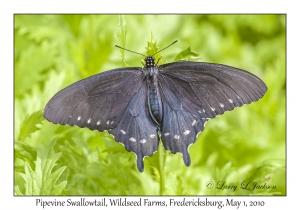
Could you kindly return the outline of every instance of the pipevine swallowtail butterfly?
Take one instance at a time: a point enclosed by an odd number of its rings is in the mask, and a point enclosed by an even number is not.
[[[153,155],[157,150],[161,138],[164,148],[174,153],[178,152],[182,154],[185,165],[189,166],[191,162],[188,150],[189,145],[195,143],[197,135],[203,131],[205,124],[208,120],[235,108],[259,100],[267,92],[267,87],[263,81],[256,76],[246,71],[225,65],[201,62],[174,62],[158,66],[153,56],[144,56],[144,68],[136,67],[119,68],[95,75],[74,83],[55,94],[47,104],[44,111],[44,116],[48,121],[58,124],[84,127],[102,132],[106,130],[113,135],[116,141],[124,145],[127,151],[135,152],[137,159],[137,168],[142,173],[144,169],[144,157]]]

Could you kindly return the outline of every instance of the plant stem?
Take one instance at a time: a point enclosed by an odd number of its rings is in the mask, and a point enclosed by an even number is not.
[[[162,144],[160,144],[159,147],[159,165],[160,181],[160,195],[164,195],[165,191],[165,176],[164,169],[165,165],[166,151],[164,149]]]

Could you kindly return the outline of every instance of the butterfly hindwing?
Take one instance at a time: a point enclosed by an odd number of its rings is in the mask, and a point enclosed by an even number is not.
[[[122,143],[125,147],[127,151],[131,151],[135,153],[137,157],[137,163],[138,169],[141,173],[144,169],[144,165],[143,160],[145,156],[151,156],[158,148],[159,139],[157,131],[157,127],[151,119],[149,115],[147,104],[147,87],[144,83],[140,88],[136,94],[134,95],[121,119],[116,128],[109,131],[115,137],[116,141]]]
[[[166,150],[168,150],[174,153],[178,152],[182,154],[185,165],[189,166],[191,162],[188,150],[189,145],[193,144],[196,140],[196,135],[204,130],[204,125],[207,120],[206,116],[202,113],[197,112],[192,110],[179,94],[173,89],[172,82],[169,78],[160,77],[160,88],[161,92],[163,108],[163,117],[161,131],[161,136],[163,144]]]
[[[51,99],[46,106],[44,112],[44,117],[51,122],[58,124],[76,125],[80,127],[86,127],[92,130],[102,131],[111,129],[116,127],[126,109],[128,104],[142,84],[142,73],[138,70],[141,68],[126,68],[122,69],[118,69],[103,73],[84,79],[73,84],[60,91],[54,96]]]

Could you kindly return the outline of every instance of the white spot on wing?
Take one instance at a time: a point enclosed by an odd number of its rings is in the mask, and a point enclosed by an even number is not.
[[[169,133],[164,133],[164,136],[169,136],[171,134]]]
[[[230,103],[233,103],[232,99],[228,99]]]
[[[136,142],[136,139],[132,137],[128,139],[132,142]]]
[[[211,110],[214,111],[215,111],[215,108],[211,107]]]
[[[72,116],[71,114],[69,118],[73,117]]]
[[[223,109],[224,105],[224,104],[220,103],[220,105]]]
[[[100,123],[100,119],[98,122],[97,120],[97,125],[101,124]]]
[[[126,132],[125,131],[121,129],[120,131],[122,134],[126,134]]]
[[[110,125],[111,123],[111,126],[114,122],[115,121],[111,121]]]
[[[90,117],[87,122],[89,124],[91,121]]]
[[[144,144],[145,142],[146,144],[146,139],[143,139],[139,141]]]
[[[175,135],[174,137],[175,139],[179,139],[181,137],[179,135]]]
[[[79,121],[81,119],[81,115],[80,117],[79,115],[77,121]]]
[[[109,124],[109,120],[105,123],[108,125]]]
[[[184,133],[184,135],[188,135],[190,132],[190,130],[185,130]]]
[[[150,134],[150,138],[154,138],[155,136],[155,134]]]
[[[193,120],[192,125],[193,126],[198,122],[195,120]]]
[[[197,112],[202,113],[202,111],[200,110]]]
[[[203,109],[202,110],[205,114],[205,109]]]

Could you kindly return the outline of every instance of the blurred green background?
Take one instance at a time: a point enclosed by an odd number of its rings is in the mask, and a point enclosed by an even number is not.
[[[16,195],[286,195],[286,30],[286,15],[280,15],[91,15],[14,15],[14,22],[14,103],[14,137],[15,143],[14,154],[14,183]],[[162,57],[161,63],[172,62],[181,52],[185,52],[190,47],[200,62],[220,63],[244,69],[260,77],[268,86],[268,93],[258,102],[234,110],[209,121],[195,144],[189,147],[192,163],[190,167],[185,167],[180,154],[171,154],[160,147],[159,152],[150,157],[145,158],[145,173],[139,173],[136,168],[136,156],[128,152],[106,132],[97,132],[75,127],[55,125],[45,120],[42,116],[44,106],[55,93],[74,82],[91,75],[126,65],[142,67],[142,56],[120,50],[113,45],[117,44],[146,55],[148,46],[155,43],[159,50],[176,40],[179,42],[161,53]],[[263,188],[253,189],[255,181]],[[226,186],[237,186],[235,190],[226,188]],[[241,184],[245,187],[245,183],[249,183],[247,189],[242,189]],[[192,59],[192,55],[184,59]]]

